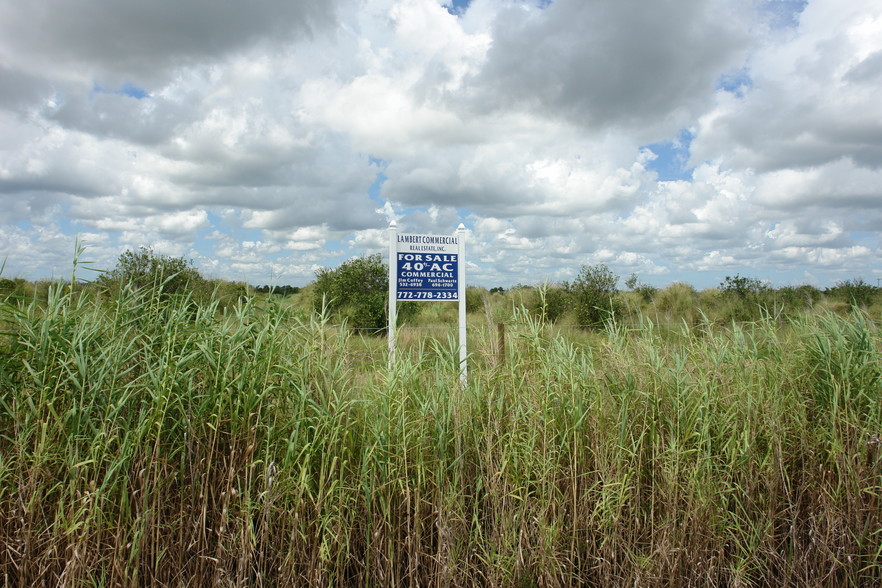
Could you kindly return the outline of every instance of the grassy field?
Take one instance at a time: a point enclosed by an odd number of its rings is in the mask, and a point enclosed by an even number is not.
[[[0,581],[6,586],[350,586],[875,586],[882,583],[882,372],[879,330],[867,313],[836,314],[818,311],[745,323],[660,325],[637,315],[605,330],[552,329],[521,310],[506,317],[505,347],[500,349],[492,310],[470,316],[470,380],[460,388],[453,332],[445,327],[402,329],[400,362],[387,369],[383,340],[361,336],[271,298],[221,308],[126,290],[103,302],[55,287],[41,304],[2,303],[0,355]]]

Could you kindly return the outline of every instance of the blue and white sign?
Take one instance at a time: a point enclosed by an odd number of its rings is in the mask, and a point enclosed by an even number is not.
[[[445,236],[397,234],[396,258],[397,301],[413,300],[459,301],[459,238],[455,236]]]
[[[388,330],[389,366],[393,367],[395,359],[395,337],[397,325],[397,301],[457,301],[459,308],[460,383],[465,388],[467,380],[467,352],[465,286],[465,226],[460,223],[455,235],[432,235],[398,234],[396,223],[392,221],[389,227],[389,326]]]

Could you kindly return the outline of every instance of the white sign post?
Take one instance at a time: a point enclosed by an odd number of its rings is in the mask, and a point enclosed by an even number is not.
[[[465,269],[465,226],[460,224],[454,236],[398,234],[396,222],[392,221],[389,227],[389,320],[388,337],[390,370],[395,361],[395,338],[397,322],[397,301],[459,301],[459,327],[460,373],[461,384],[465,387],[467,376]]]

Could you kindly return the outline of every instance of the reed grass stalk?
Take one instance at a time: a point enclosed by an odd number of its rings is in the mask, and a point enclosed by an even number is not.
[[[518,311],[508,323],[505,350],[495,350],[495,333],[478,334],[468,387],[459,386],[457,345],[439,331],[403,336],[400,360],[389,370],[372,341],[331,323],[321,312],[307,317],[276,302],[242,301],[224,311],[215,304],[124,288],[110,301],[52,287],[45,304],[4,302],[2,321],[9,326],[0,357],[0,577],[5,585],[300,586],[304,585],[501,586],[861,586],[882,583],[882,406],[879,328],[867,316],[801,315],[788,322],[767,315],[750,325],[683,324],[682,329],[661,328],[644,316],[637,325],[612,325],[604,332],[575,336]]]

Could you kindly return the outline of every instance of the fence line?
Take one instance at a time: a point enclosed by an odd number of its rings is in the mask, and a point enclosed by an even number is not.
[[[680,328],[684,326],[692,327],[707,326],[727,327],[734,324],[740,326],[756,325],[759,321],[755,320],[751,321],[730,321],[720,322],[714,321],[644,322],[627,322],[617,321],[606,323],[576,324],[559,324],[542,322],[538,323],[541,329],[604,329],[609,326],[636,328],[645,328],[650,324],[654,327],[675,327]],[[459,326],[442,324],[436,325],[405,325],[397,326],[397,331],[410,330],[457,330]],[[522,323],[514,321],[504,321],[480,326],[467,326],[468,331],[492,330],[500,325],[507,327],[517,328],[527,326]],[[350,331],[382,332],[387,328],[371,327],[352,327],[336,324],[328,326],[332,328],[343,329]]]
[[[470,348],[469,355],[495,359],[499,363],[505,363],[509,341],[509,334],[519,337],[525,331],[538,332],[553,336],[558,335],[570,329],[601,328],[607,324],[570,324],[558,325],[551,323],[537,322],[533,325],[515,321],[495,323],[495,329],[492,323],[471,326],[467,329],[471,334],[480,333],[486,336],[484,349]],[[721,323],[715,323],[710,321],[694,322],[680,322],[651,323],[654,327],[711,327],[724,328],[734,324],[739,326],[756,325],[758,321],[744,321]],[[457,331],[458,325],[403,325],[397,328],[398,333],[410,331]],[[388,358],[388,350],[380,351],[347,351],[346,356],[353,358]],[[383,331],[383,329],[358,327],[346,327],[342,325],[326,325],[326,328],[343,331],[368,331],[372,333]],[[406,344],[398,349],[398,353],[410,356],[420,356],[421,348]],[[634,330],[645,328],[649,323],[624,322],[614,322],[616,326]],[[374,338],[379,341],[386,337]],[[495,342],[493,335],[495,330]]]
[[[654,327],[697,327],[704,326],[727,327],[733,325],[741,326],[756,325],[758,321],[737,321],[717,322],[713,321],[645,322],[626,322],[616,321],[608,323],[576,324],[560,324],[541,322],[536,323],[542,330],[584,329],[603,329],[609,326],[632,328],[645,328],[650,324]],[[522,323],[514,321],[504,321],[480,326],[466,326],[469,332],[497,330],[501,328],[522,328],[528,326]],[[454,331],[459,329],[458,325],[439,324],[435,325],[409,325],[405,324],[397,327],[397,331],[425,331],[448,330]],[[384,327],[354,327],[338,324],[326,324],[322,328],[354,332],[381,333],[387,329]],[[308,325],[301,326],[291,325],[289,329],[308,331],[313,328]],[[1,329],[0,335],[15,335],[20,331]],[[184,329],[183,332],[195,332],[195,329]]]

